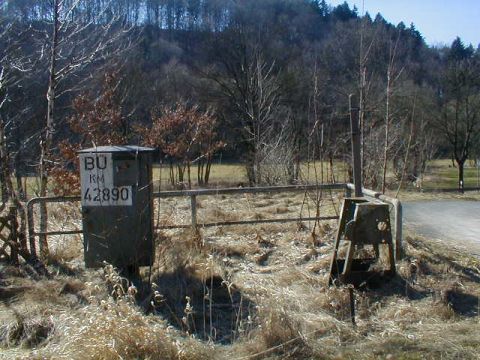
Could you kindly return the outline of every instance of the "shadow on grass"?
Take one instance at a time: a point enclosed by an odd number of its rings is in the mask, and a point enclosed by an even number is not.
[[[415,288],[407,281],[398,275],[390,280],[392,281],[377,292],[377,297],[390,296],[395,295],[405,297],[413,301],[417,301],[433,295],[437,300],[449,305],[454,312],[458,315],[469,317],[473,317],[478,316],[479,297],[466,293],[459,289],[452,288],[441,291],[436,294],[434,290],[428,290]]]
[[[148,311],[159,314],[166,318],[172,326],[204,340],[210,340],[218,343],[227,344],[233,342],[241,332],[246,331],[254,312],[255,306],[253,302],[244,296],[236,286],[225,281],[220,276],[216,275],[201,278],[182,267],[177,267],[173,272],[161,274],[153,280],[157,287],[151,297]]]
[[[445,264],[449,267],[455,272],[459,273],[465,280],[480,284],[480,274],[472,269],[473,268],[463,266],[457,262],[446,256],[439,253],[428,244],[416,239],[409,238],[407,240],[409,244],[418,249],[424,250],[423,257],[429,262],[435,264]]]
[[[367,288],[363,289],[380,299],[385,297],[396,296],[404,297],[410,300],[420,300],[426,297],[431,294],[431,292],[416,289],[408,282],[403,278],[397,274],[394,277],[384,278],[382,282],[378,280],[374,282],[370,282]]]
[[[447,303],[456,314],[468,317],[475,317],[479,315],[479,299],[477,296],[460,291],[456,290],[449,290],[445,292],[443,301]]]
[[[65,276],[75,277],[79,272],[78,270],[74,270],[73,268],[66,264],[62,261],[52,257],[53,258],[49,258],[47,262],[49,266],[56,270],[57,273],[58,271],[58,274],[67,275]]]

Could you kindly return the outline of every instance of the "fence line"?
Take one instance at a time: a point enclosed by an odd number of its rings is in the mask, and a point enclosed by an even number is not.
[[[329,190],[345,191],[347,197],[351,197],[351,192],[354,188],[354,184],[339,183],[336,184],[302,185],[236,188],[202,189],[154,192],[152,198],[190,197],[191,209],[191,224],[155,226],[155,229],[165,229],[188,228],[240,225],[267,223],[279,223],[309,221],[317,221],[338,219],[338,216],[318,217],[306,217],[266,219],[235,221],[226,221],[210,223],[197,223],[197,196],[204,196],[236,194],[278,193]],[[81,201],[81,196],[57,196],[55,197],[41,197],[31,199],[27,204],[27,217],[29,240],[29,244],[33,253],[35,253],[35,237],[41,235],[64,235],[81,234],[83,230],[73,230],[51,231],[39,232],[35,231],[34,213],[33,209],[35,204],[44,203],[77,202]],[[376,199],[394,206],[394,219],[395,255],[397,259],[401,256],[402,236],[402,209],[400,201],[367,189],[363,189],[364,196]]]

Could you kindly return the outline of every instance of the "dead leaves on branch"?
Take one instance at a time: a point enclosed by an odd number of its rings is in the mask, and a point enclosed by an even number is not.
[[[68,121],[70,129],[79,141],[63,140],[58,145],[58,151],[51,173],[55,183],[54,192],[57,194],[72,194],[79,193],[80,188],[79,175],[79,167],[77,151],[83,148],[94,146],[111,145],[123,145],[128,143],[127,130],[127,120],[122,114],[120,101],[117,99],[116,88],[118,80],[115,74],[111,73],[107,73],[104,78],[103,89],[101,96],[96,98],[90,94],[83,94],[77,97],[73,102],[74,115]]]

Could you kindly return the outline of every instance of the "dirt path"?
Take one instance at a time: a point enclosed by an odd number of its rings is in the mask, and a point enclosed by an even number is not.
[[[403,204],[404,208],[404,218],[406,227],[414,231],[420,235],[437,239],[452,245],[460,250],[468,252],[480,257],[480,201],[458,201],[443,200],[439,201],[423,201],[407,202]]]

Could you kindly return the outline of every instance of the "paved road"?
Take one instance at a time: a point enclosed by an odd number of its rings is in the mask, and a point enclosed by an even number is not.
[[[403,203],[405,225],[420,235],[441,240],[459,249],[469,252],[480,257],[480,201],[469,201],[444,200],[440,201],[429,201],[407,202]]]

